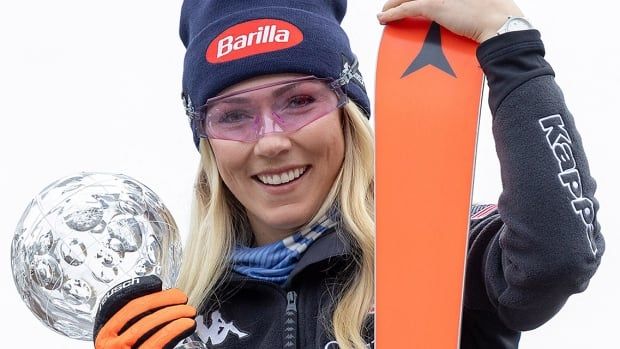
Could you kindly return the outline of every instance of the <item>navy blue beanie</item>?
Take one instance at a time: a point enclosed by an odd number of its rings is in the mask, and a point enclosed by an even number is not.
[[[181,10],[180,35],[186,50],[183,75],[183,98],[188,114],[228,87],[255,76],[282,73],[297,73],[317,76],[323,78],[342,79],[347,95],[370,116],[370,106],[361,75],[357,70],[357,60],[350,47],[348,37],[340,25],[346,11],[347,0],[185,0]],[[199,140],[193,129],[196,146]]]

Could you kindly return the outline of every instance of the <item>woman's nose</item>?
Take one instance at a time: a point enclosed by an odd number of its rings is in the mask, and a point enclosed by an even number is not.
[[[278,133],[271,133],[263,135],[257,140],[254,149],[254,155],[262,157],[272,158],[290,151],[292,144],[290,139],[286,133],[276,132]]]

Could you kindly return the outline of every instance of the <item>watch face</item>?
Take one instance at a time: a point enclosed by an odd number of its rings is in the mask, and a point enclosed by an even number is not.
[[[531,29],[533,27],[532,26],[527,20],[523,18],[516,17],[510,19],[507,24],[506,30],[507,32],[514,31]]]

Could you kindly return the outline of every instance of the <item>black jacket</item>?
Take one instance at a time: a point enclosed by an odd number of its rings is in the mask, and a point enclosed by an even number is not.
[[[604,243],[596,217],[598,203],[594,196],[596,185],[590,175],[586,158],[572,117],[565,105],[561,91],[555,83],[553,70],[544,59],[544,49],[537,30],[506,33],[481,44],[477,53],[490,87],[489,101],[493,118],[493,131],[501,167],[503,190],[498,202],[498,210],[471,222],[468,251],[462,325],[461,348],[517,348],[521,331],[537,328],[557,313],[570,295],[584,290],[599,264],[604,250]],[[335,349],[339,347],[325,330],[331,316],[334,295],[339,292],[343,278],[351,271],[350,255],[337,230],[318,238],[305,253],[284,287],[234,274],[217,293],[218,297],[202,309],[194,339],[202,340],[211,348],[292,348]],[[370,311],[366,331],[369,349],[373,347],[373,313]]]
[[[280,286],[270,282],[258,280],[232,272],[224,287],[217,292],[218,299],[205,306],[197,320],[198,324],[196,335],[211,348],[323,348],[332,340],[322,324],[330,320],[333,296],[337,294],[345,277],[353,271],[348,247],[340,238],[336,229],[332,228],[310,246],[296,266],[285,285]],[[368,340],[372,341],[372,318],[369,317]]]

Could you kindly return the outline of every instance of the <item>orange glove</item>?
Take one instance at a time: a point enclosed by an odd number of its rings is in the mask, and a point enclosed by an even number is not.
[[[157,276],[152,275],[129,280],[114,287],[103,297],[95,319],[95,324],[93,334],[96,349],[171,349],[182,339],[194,332],[196,325],[195,319],[196,311],[194,307],[187,305],[187,296],[180,289],[170,289],[162,292],[162,282]]]

